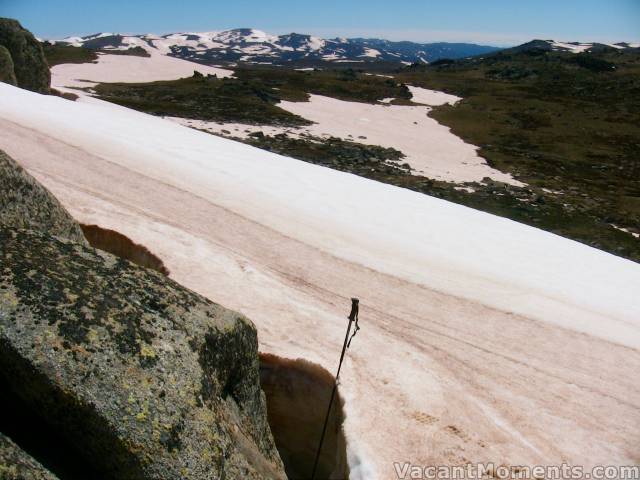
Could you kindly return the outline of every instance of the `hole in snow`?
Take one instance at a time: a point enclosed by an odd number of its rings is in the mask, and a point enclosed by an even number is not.
[[[262,387],[267,399],[268,420],[277,447],[284,464],[287,475],[290,480],[306,480],[310,479],[323,425],[335,379],[328,371],[316,364],[301,359],[295,360],[287,359],[268,354],[260,354],[260,375]],[[337,394],[330,412],[328,425],[316,474],[316,480],[339,479],[349,479],[346,450],[346,442],[342,427],[344,417],[341,398]]]
[[[102,250],[141,266],[153,269],[165,275],[169,274],[168,270],[164,265],[161,259],[152,253],[144,246],[136,243],[124,235],[116,231],[102,228],[96,225],[87,225],[81,224],[82,231],[87,240],[92,247]]]

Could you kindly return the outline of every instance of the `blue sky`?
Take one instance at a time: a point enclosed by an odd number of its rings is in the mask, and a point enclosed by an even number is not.
[[[612,42],[614,41],[640,41],[640,0],[365,0],[316,0],[312,1],[296,0],[228,0],[222,1],[208,0],[100,0],[0,0],[0,15],[15,18],[41,38],[59,38],[70,35],[83,35],[100,32],[137,33],[164,33],[188,31],[206,31],[242,27],[252,27],[278,34],[294,31],[327,37],[342,36],[382,37],[393,40],[434,41],[463,41],[499,45],[518,44],[536,37],[563,40]]]

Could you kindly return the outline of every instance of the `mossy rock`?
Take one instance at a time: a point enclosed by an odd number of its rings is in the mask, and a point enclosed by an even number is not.
[[[212,302],[157,273],[95,249],[30,230],[0,227],[0,386],[4,399],[12,398],[30,412],[43,415],[41,436],[54,431],[104,478],[133,479],[184,479],[223,478],[263,479],[285,478],[284,470],[267,423],[265,398],[260,387],[256,329],[249,320]],[[0,408],[0,415],[12,415],[6,408]]]
[[[8,83],[8,84],[16,86],[17,82],[15,75],[14,66],[12,58],[10,53],[4,46],[0,45],[0,82]]]
[[[0,432],[0,479],[5,480],[58,480],[58,478],[50,472],[32,457],[11,440]]]
[[[10,54],[14,65],[15,76],[19,87],[39,93],[49,94],[50,82],[50,72],[41,45],[31,33],[22,27],[17,20],[6,18],[0,18],[0,45],[4,46]]]

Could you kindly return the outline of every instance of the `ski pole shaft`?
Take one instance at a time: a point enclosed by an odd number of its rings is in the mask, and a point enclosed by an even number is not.
[[[337,388],[338,380],[349,340],[349,336],[353,322],[356,320],[358,314],[359,304],[359,300],[356,298],[352,298],[352,306],[347,330],[344,341],[337,372],[328,407],[325,417],[322,431],[319,443],[314,462],[311,480],[315,480],[315,477],[320,456],[328,424],[329,417],[334,399]]]

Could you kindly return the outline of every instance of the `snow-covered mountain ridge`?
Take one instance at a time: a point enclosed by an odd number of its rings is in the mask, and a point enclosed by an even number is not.
[[[328,62],[357,62],[385,61],[411,63],[416,62],[428,62],[444,58],[460,58],[489,53],[500,49],[495,47],[464,43],[430,43],[396,42],[380,39],[346,38],[324,39],[310,35],[295,33],[280,35],[272,35],[256,29],[241,28],[223,31],[174,33],[160,36],[155,34],[135,35],[122,35],[114,33],[101,33],[83,37],[69,37],[55,42],[92,48],[125,50],[134,47],[141,47],[150,52],[156,52],[205,63],[223,63],[242,62],[272,64],[283,64],[302,61]]]
[[[599,52],[604,50],[611,49],[619,50],[636,49],[640,49],[640,43],[618,42],[619,43],[577,42],[567,42],[552,40],[542,40],[536,39],[513,48],[517,50],[525,50],[536,49],[548,51],[571,53]]]
[[[123,35],[115,33],[100,33],[83,37],[71,36],[54,42],[90,48],[125,50],[139,46],[151,53],[159,53],[208,64],[224,64],[240,62],[262,64],[286,64],[294,62],[312,62],[359,63],[380,61],[410,63],[419,62],[426,63],[445,58],[454,59],[487,54],[501,49],[496,47],[465,43],[418,43],[406,41],[392,41],[381,39],[345,38],[323,39],[315,36],[295,33],[276,36],[250,27],[222,31],[173,33],[164,35],[147,34],[141,35]],[[533,48],[561,52],[579,53],[610,48],[621,50],[640,48],[640,43],[619,42],[614,44],[569,42],[550,40],[533,40],[514,49]]]

